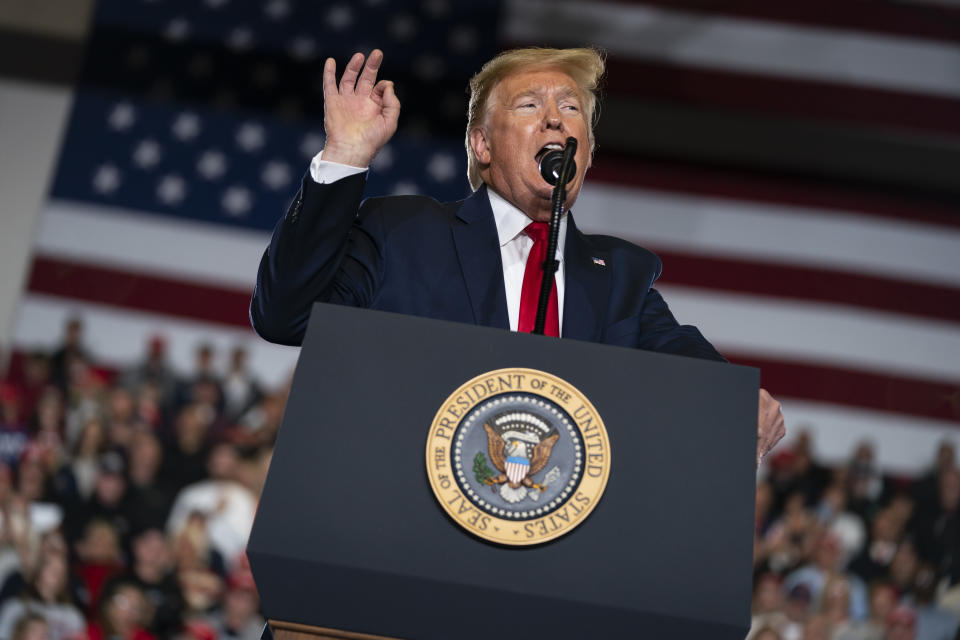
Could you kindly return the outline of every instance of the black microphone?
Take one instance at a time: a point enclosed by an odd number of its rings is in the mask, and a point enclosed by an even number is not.
[[[543,154],[539,162],[539,170],[542,177],[550,184],[556,186],[560,178],[561,171],[565,157],[569,158],[569,168],[566,175],[566,183],[570,182],[576,174],[576,165],[573,158],[577,149],[577,139],[568,136],[564,150],[551,150]]]

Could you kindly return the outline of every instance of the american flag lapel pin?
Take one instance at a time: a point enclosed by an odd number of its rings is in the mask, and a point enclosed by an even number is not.
[[[605,267],[606,263],[604,259],[597,257],[593,257],[592,260],[594,264],[600,266]]]

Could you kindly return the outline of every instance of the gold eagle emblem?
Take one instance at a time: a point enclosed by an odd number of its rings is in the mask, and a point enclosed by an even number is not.
[[[532,457],[526,458],[527,444],[515,439],[508,442],[486,422],[484,428],[487,434],[489,455],[492,463],[501,474],[488,478],[484,481],[493,488],[506,482],[511,489],[518,489],[521,485],[543,492],[546,487],[534,482],[531,477],[543,469],[549,461],[552,450],[559,438],[557,433],[545,438],[533,447]],[[514,466],[509,463],[517,460]],[[519,460],[526,460],[525,464]]]

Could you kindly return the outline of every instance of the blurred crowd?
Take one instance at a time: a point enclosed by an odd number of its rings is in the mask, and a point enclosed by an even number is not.
[[[885,475],[877,466],[873,446],[866,441],[856,447],[846,464],[829,467],[816,462],[810,435],[801,429],[789,446],[781,446],[773,455],[757,484],[754,560],[754,596],[751,640],[960,640],[960,476],[952,443],[943,442],[932,456],[931,469],[915,477]]]
[[[82,320],[69,319],[60,345],[52,351],[15,354],[0,381],[0,640],[258,639],[264,622],[244,551],[289,388],[265,389],[249,369],[243,347],[219,355],[209,344],[196,345],[194,368],[187,376],[170,368],[164,338],[152,337],[136,365],[118,371],[95,361],[84,346]],[[757,487],[751,640],[960,640],[960,475],[951,443],[942,443],[929,472],[918,477],[894,477],[881,473],[870,443],[859,444],[846,464],[828,467],[813,459],[811,437],[800,429],[791,442],[778,448],[761,472]],[[217,368],[218,355],[228,362]]]
[[[238,346],[228,354],[217,354],[209,344],[196,345],[194,369],[186,376],[170,368],[164,337],[152,338],[135,366],[117,371],[94,360],[84,345],[82,320],[68,320],[61,343],[54,351],[14,354],[0,383],[0,639],[135,639],[257,639],[263,626],[259,600],[244,551],[288,391],[264,389],[248,368],[246,351]],[[217,369],[215,362],[224,355],[228,366]]]

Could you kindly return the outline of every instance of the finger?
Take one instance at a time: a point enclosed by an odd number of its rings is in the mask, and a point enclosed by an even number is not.
[[[361,95],[366,95],[372,91],[376,82],[376,77],[384,55],[380,49],[374,49],[370,54],[362,73],[357,84],[357,92]]]
[[[340,82],[340,93],[343,94],[354,91],[357,78],[363,65],[364,59],[363,54],[358,52],[352,56],[345,69]]]
[[[785,421],[782,414],[778,414],[774,423],[770,429],[765,439],[764,446],[759,450],[764,457],[786,436]]]
[[[336,61],[332,58],[327,58],[324,65],[323,72],[323,88],[324,96],[332,96],[337,94],[336,77]]]
[[[401,106],[400,102],[395,93],[394,83],[388,80],[383,95],[384,105],[387,109],[399,111]]]
[[[389,120],[395,120],[398,118],[401,104],[395,94],[393,82],[382,80],[373,88],[373,94],[379,101],[382,106],[383,115]]]

